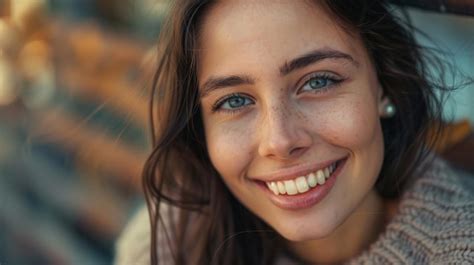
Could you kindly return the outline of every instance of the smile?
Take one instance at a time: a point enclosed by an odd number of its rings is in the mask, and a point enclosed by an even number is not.
[[[342,172],[346,164],[350,157],[345,157],[328,163],[324,163],[322,167],[310,169],[303,169],[301,174],[296,173],[282,174],[277,173],[272,181],[257,181],[257,186],[265,191],[264,193],[273,204],[280,208],[290,210],[296,210],[308,208],[318,203],[328,195],[335,183],[338,177]],[[293,179],[288,176],[295,176]]]
[[[277,181],[265,182],[268,188],[276,195],[293,195],[305,193],[316,187],[316,186],[325,184],[327,179],[331,177],[338,165],[339,161],[337,161],[322,169],[317,170],[306,175],[297,177],[296,178],[282,181]]]

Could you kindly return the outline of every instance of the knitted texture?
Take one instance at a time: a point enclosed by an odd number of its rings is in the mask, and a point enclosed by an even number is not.
[[[403,196],[399,208],[398,213],[388,225],[384,233],[362,255],[352,260],[349,264],[474,264],[474,177],[463,172],[457,172],[450,168],[442,160],[435,160],[430,169],[411,186]]]
[[[400,201],[398,212],[393,218],[379,237],[365,252],[349,261],[349,265],[358,264],[474,264],[474,177],[465,173],[454,171],[444,161],[436,159],[427,171],[422,173],[404,193]],[[117,243],[116,265],[150,265],[149,253],[150,247],[150,231],[147,210],[144,208],[139,211],[126,228]],[[167,265],[174,264],[167,239],[160,230],[158,241],[160,264]],[[277,265],[295,264],[287,258],[283,257],[277,260]],[[165,217],[165,226],[170,226],[166,222],[167,218]]]

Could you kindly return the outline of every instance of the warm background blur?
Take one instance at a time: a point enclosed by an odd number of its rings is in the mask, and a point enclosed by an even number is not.
[[[152,70],[152,48],[159,32],[160,21],[167,7],[161,0],[2,0],[0,6],[0,237],[0,265],[19,264],[111,264],[113,256],[113,243],[131,213],[141,202],[139,175],[149,147],[147,135],[147,81],[142,74]]]
[[[140,171],[150,147],[147,131],[147,91],[150,74],[153,70],[153,52],[162,19],[168,7],[166,0],[0,0],[0,265],[47,264],[111,264],[114,256],[113,243],[128,219],[144,202],[140,191]],[[474,75],[474,16],[443,14],[414,9],[409,12],[411,19],[445,49],[462,72]],[[470,84],[454,93],[446,108],[447,119],[474,121],[474,86]]]

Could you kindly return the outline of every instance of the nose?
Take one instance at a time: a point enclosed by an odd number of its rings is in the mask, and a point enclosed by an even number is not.
[[[260,156],[281,160],[293,159],[299,157],[308,150],[312,143],[312,138],[310,133],[306,128],[308,123],[301,118],[301,115],[297,115],[294,110],[288,107],[279,106],[270,108],[262,118],[260,130],[260,142],[258,148],[258,152]]]

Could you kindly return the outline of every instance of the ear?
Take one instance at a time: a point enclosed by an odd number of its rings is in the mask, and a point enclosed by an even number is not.
[[[384,91],[381,85],[379,83],[377,90],[377,104],[379,116],[382,116],[383,112],[383,106],[387,103],[385,102],[387,98],[388,97],[384,96]]]
[[[388,99],[386,96],[381,96],[383,97],[379,97],[378,104],[378,112],[380,117],[382,117],[384,113],[384,107],[388,102],[387,103]]]

